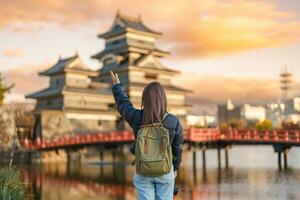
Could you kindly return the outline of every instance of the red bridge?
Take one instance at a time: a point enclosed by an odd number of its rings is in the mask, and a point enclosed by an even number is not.
[[[272,145],[278,154],[278,165],[281,170],[281,155],[284,154],[284,165],[287,169],[287,153],[292,146],[300,146],[300,130],[286,130],[268,131],[242,130],[230,129],[226,131],[221,131],[218,129],[204,129],[191,128],[184,130],[184,143],[188,145],[188,149],[193,151],[193,163],[196,164],[196,153],[199,149],[203,151],[203,164],[205,168],[205,149],[214,148],[218,149],[218,156],[219,166],[221,166],[221,149],[225,149],[225,158],[226,168],[228,165],[228,148],[234,145]],[[132,132],[128,131],[112,131],[108,132],[104,132],[91,134],[84,134],[73,136],[64,136],[64,137],[51,140],[42,140],[38,139],[32,142],[28,140],[24,140],[24,148],[27,152],[48,151],[62,149],[68,150],[71,149],[78,149],[90,146],[95,146],[99,145],[104,146],[120,146],[130,144],[134,141],[134,136]]]
[[[235,129],[222,132],[218,129],[202,129],[190,128],[184,131],[184,142],[192,144],[195,143],[219,143],[242,144],[272,144],[270,145],[282,144],[294,146],[300,146],[300,130],[262,131],[240,130],[235,130]],[[132,132],[128,131],[113,131],[109,132],[104,132],[92,134],[84,134],[73,136],[64,136],[64,137],[51,140],[43,140],[38,139],[33,142],[28,141],[30,140],[25,140],[24,145],[24,150],[51,150],[62,149],[72,147],[82,147],[91,145],[106,144],[121,144],[132,143],[134,140],[134,136]]]

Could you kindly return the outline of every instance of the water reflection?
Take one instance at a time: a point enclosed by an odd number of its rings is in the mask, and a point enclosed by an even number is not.
[[[272,199],[276,199],[280,200],[285,199],[289,200],[300,199],[299,183],[300,179],[300,170],[291,168],[287,171],[280,171],[276,168],[268,167],[256,167],[246,168],[239,164],[239,160],[234,161],[227,169],[225,167],[219,168],[217,164],[211,165],[213,159],[211,153],[207,154],[207,162],[212,166],[207,166],[205,171],[202,165],[201,153],[197,154],[197,166],[193,167],[191,160],[193,153],[186,153],[185,158],[185,162],[178,176],[177,183],[181,189],[175,199],[180,200],[187,199],[194,200],[198,199],[225,200]],[[132,177],[134,173],[134,168],[128,164],[106,164],[102,165],[96,164],[84,165],[68,163],[70,164],[52,164],[31,166],[23,167],[23,172],[24,182],[27,183],[27,192],[31,194],[33,200],[79,200],[84,199],[111,200],[115,199],[122,200],[127,200],[136,199],[136,194],[132,182]],[[235,156],[233,152],[232,161]],[[243,162],[247,162],[246,158]]]
[[[28,166],[23,169],[24,178],[24,182],[28,184],[28,191],[33,191],[34,200],[44,199],[43,200],[82,199],[116,199],[120,200],[129,199],[134,199],[134,189],[129,178],[127,178],[126,165],[102,166],[104,167],[85,165],[74,165],[52,164],[48,164],[43,166]]]

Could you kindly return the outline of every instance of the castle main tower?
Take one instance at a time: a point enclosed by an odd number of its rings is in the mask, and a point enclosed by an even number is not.
[[[184,118],[190,106],[185,104],[186,95],[191,91],[176,86],[171,83],[171,79],[181,72],[167,67],[160,63],[160,59],[169,55],[169,52],[160,49],[156,47],[156,42],[158,38],[162,36],[162,33],[153,30],[147,27],[143,22],[140,16],[134,17],[125,15],[118,12],[110,29],[97,37],[105,39],[105,49],[91,57],[98,60],[103,64],[98,77],[94,80],[101,82],[111,82],[109,72],[111,70],[118,73],[120,80],[124,85],[127,92],[131,100],[135,106],[140,107],[141,96],[143,89],[149,82],[158,81],[163,85],[166,90],[168,103],[168,111],[175,114],[180,117]]]

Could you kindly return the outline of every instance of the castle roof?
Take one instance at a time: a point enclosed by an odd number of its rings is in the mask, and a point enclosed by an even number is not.
[[[100,83],[106,85],[106,88],[102,86],[94,86],[86,88],[82,88],[66,86],[61,88],[47,88],[31,94],[27,95],[26,94],[26,98],[34,98],[32,99],[47,98],[53,96],[58,96],[62,95],[67,92],[78,93],[83,95],[86,94],[93,94],[98,95],[111,97],[111,91],[108,89],[106,89],[109,85],[110,84]]]
[[[90,76],[94,77],[98,75],[98,72],[96,71],[91,70],[86,67],[81,60],[78,54],[73,55],[75,56],[68,57],[63,59],[59,58],[59,59],[56,64],[55,64],[51,67],[39,73],[39,75],[43,75],[48,76],[59,74],[67,72],[74,72],[86,74]]]
[[[163,87],[167,90],[185,93],[193,93],[191,92],[193,91],[189,90],[173,85],[163,85]],[[144,88],[147,84],[145,83],[132,82],[134,83],[130,83],[130,87]]]
[[[123,47],[117,48],[105,49],[102,51],[92,56],[92,58],[99,59],[100,59],[104,56],[108,54],[120,54],[130,52],[135,52],[140,53],[147,54],[151,52],[157,56],[160,57],[168,56],[170,53],[166,51],[161,50],[157,48],[153,49],[143,49],[139,47],[135,47],[131,45],[124,45]]]
[[[139,16],[130,16],[122,14],[118,11],[113,24],[110,30],[102,34],[99,34],[98,37],[104,38],[108,38],[117,35],[127,32],[137,32],[151,35],[157,37],[161,35],[162,35],[162,33],[155,31],[147,27],[142,21],[141,17]]]

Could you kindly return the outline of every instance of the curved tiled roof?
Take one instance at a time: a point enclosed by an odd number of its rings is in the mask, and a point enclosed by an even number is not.
[[[100,59],[104,56],[108,54],[115,54],[126,53],[130,51],[136,52],[132,49],[134,48],[138,49],[136,51],[142,50],[152,52],[154,52],[162,56],[162,55],[166,56],[169,55],[169,52],[165,51],[162,50],[157,48],[153,49],[143,49],[139,47],[131,46],[133,45],[127,45],[127,44],[122,47],[118,48],[105,49],[102,51],[92,56],[91,57],[91,58]]]
[[[189,90],[176,86],[172,85],[163,85],[163,87],[167,90],[171,90],[180,92],[184,92],[189,93],[193,91]],[[132,87],[144,87],[148,84],[143,83],[139,83],[135,82],[134,83],[130,83],[129,86]]]
[[[91,74],[95,73],[95,71],[89,69],[82,63],[78,54],[76,54],[73,56],[62,59],[60,58],[55,65],[39,73],[41,75],[45,75],[47,76],[62,73],[68,68],[69,69],[75,70],[81,72],[87,72]],[[75,65],[74,66],[74,62],[79,62]],[[71,67],[69,66],[72,65]]]
[[[109,37],[113,35],[120,34],[124,32],[126,32],[126,30],[132,30],[140,32],[148,33],[156,35],[162,35],[162,33],[157,31],[155,31],[147,27],[142,21],[141,17],[139,16],[136,17],[132,16],[125,15],[118,12],[115,19],[115,22],[118,20],[121,21],[123,26],[120,25],[115,23],[112,28],[108,31],[104,33],[99,35],[99,37],[103,37],[104,38]]]
[[[26,94],[26,98],[42,98],[52,96],[62,95],[65,92],[71,92],[83,94],[93,94],[109,96],[110,98],[111,94],[110,85],[108,84],[104,84],[105,86],[103,87],[100,85],[97,87],[95,84],[92,88],[91,86],[84,88],[68,86],[63,87],[59,88],[47,88],[31,94],[27,95]],[[100,83],[98,84],[102,84],[104,83]]]

